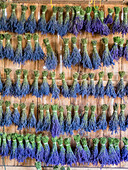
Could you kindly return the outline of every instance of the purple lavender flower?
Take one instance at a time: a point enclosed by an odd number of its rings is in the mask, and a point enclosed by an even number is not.
[[[32,5],[30,5],[30,9],[31,13],[26,22],[25,23],[25,32],[29,32],[33,34],[33,32],[34,34],[37,28],[37,25],[36,20],[34,14],[35,14],[36,6]]]
[[[118,46],[120,39],[120,37],[115,37],[113,38],[114,44],[111,50],[111,54],[113,61],[115,59],[117,62],[119,59],[119,55],[118,57],[119,53],[118,54],[119,51]]]
[[[128,161],[128,138],[124,137],[123,136],[122,140],[124,144],[124,145],[121,151],[121,161],[125,161],[124,162]]]
[[[18,153],[17,156],[17,161],[19,162],[23,162],[25,160],[25,156],[24,153],[25,155],[24,150],[25,150],[23,142],[23,135],[19,135],[21,136],[17,136],[18,143],[17,152]]]
[[[128,40],[126,40],[126,46],[124,48],[124,57],[128,62]]]
[[[88,106],[84,106],[84,114],[82,116],[81,120],[80,129],[84,130],[84,131],[88,132],[88,117],[89,107]]]
[[[124,55],[124,49],[123,45],[124,43],[124,39],[122,37],[119,42],[118,54],[119,58],[123,57]]]
[[[57,142],[59,146],[59,152],[58,150],[59,156],[59,161],[61,165],[65,165],[66,164],[65,159],[65,149],[63,145],[63,138],[61,137],[57,139]]]
[[[125,91],[125,87],[123,78],[125,74],[125,72],[123,71],[119,71],[120,79],[120,80],[117,85],[117,96],[121,98],[121,99],[124,98],[125,94],[126,94]]]
[[[8,127],[12,125],[12,119],[10,107],[11,103],[10,101],[5,101],[6,111],[5,109],[4,118],[4,124],[7,128]]]
[[[34,103],[31,103],[30,106],[30,111],[29,116],[27,120],[27,127],[28,129],[32,128],[36,128],[36,120],[34,112],[34,107],[35,107]]]
[[[43,162],[44,161],[43,156],[44,158],[44,150],[43,146],[41,142],[41,139],[42,135],[41,134],[37,136],[36,137],[36,141],[37,145],[36,150],[36,161]]]
[[[73,74],[73,80],[74,78],[72,86],[70,88],[70,97],[75,98],[77,97],[77,93],[78,95],[80,91],[80,86],[78,82],[79,72],[78,74],[77,72]]]
[[[4,57],[4,47],[3,46],[4,34],[0,34],[0,59],[4,59],[5,55]]]
[[[27,120],[26,109],[26,105],[23,103],[20,104],[21,111],[22,109],[20,119],[19,121],[18,130],[23,130],[21,129],[26,128],[27,124]]]
[[[69,87],[68,86],[65,79],[65,73],[63,71],[60,75],[60,77],[62,80],[61,92],[62,94],[65,98],[70,97]]]
[[[23,97],[24,96],[25,97],[28,93],[29,95],[30,90],[30,86],[27,79],[28,73],[28,71],[27,70],[23,70],[23,73],[24,77],[23,82],[21,88],[21,97]]]
[[[74,130],[78,130],[80,127],[80,119],[78,111],[79,110],[79,106],[77,105],[75,106],[74,107],[74,115],[72,121],[72,129]]]
[[[126,107],[126,105],[124,104],[120,104],[121,112],[120,110],[119,118],[119,122],[120,130],[125,131],[126,129],[126,120],[125,116],[124,111]]]
[[[4,125],[4,117],[2,105],[3,104],[3,100],[0,100],[0,126],[3,127]]]
[[[107,24],[112,24],[113,23],[113,19],[112,16],[114,12],[115,11],[111,8],[108,8],[108,14],[106,18],[104,18],[104,23]]]
[[[97,129],[96,118],[95,114],[96,108],[96,106],[91,106],[91,115],[89,119],[88,126],[88,130],[89,132],[94,131],[94,133]]]
[[[85,8],[86,14],[86,18],[84,22],[84,28],[85,32],[89,32],[90,33],[91,32],[91,28],[92,18],[90,15],[92,11],[92,7],[89,7],[89,6]]]
[[[69,24],[69,32],[72,33],[73,33],[73,26],[75,17],[75,13],[74,6],[72,6],[71,9],[71,14],[72,12],[71,18]]]
[[[8,134],[7,137],[7,143],[9,152],[9,154],[12,148],[10,147],[12,147],[11,134]]]
[[[30,142],[28,138],[29,138],[30,134],[26,134],[24,137],[24,155],[25,159],[28,158],[32,157],[31,156],[32,151],[32,147]]]
[[[99,139],[98,138],[94,138],[93,140],[92,138],[93,143],[93,147],[91,151],[91,155],[90,160],[91,158],[91,162],[93,165],[97,165],[98,163],[98,156],[99,152],[98,151],[98,147]]]
[[[82,80],[83,80],[81,85],[80,88],[79,94],[83,97],[82,98],[85,96],[88,96],[88,86],[87,82],[88,74],[83,74],[82,76]]]
[[[67,114],[65,122],[65,131],[68,135],[68,133],[72,135],[73,134],[72,123],[71,124],[72,120],[71,112],[72,110],[72,105],[68,105],[70,106],[66,106],[67,112]]]
[[[1,151],[1,156],[4,157],[8,156],[9,154],[9,149],[7,143],[7,134],[5,133],[2,134],[2,138]]]
[[[20,115],[19,111],[18,110],[18,103],[14,103],[13,105],[14,109],[12,116],[12,120],[15,125],[18,126],[19,125]]]
[[[88,76],[89,74],[90,82],[88,86],[88,96],[95,96],[95,89],[96,91],[94,81],[94,75],[95,77],[94,73],[89,73]]]
[[[43,131],[43,127],[44,121],[43,123],[44,117],[44,109],[43,105],[40,104],[39,107],[38,122],[37,120],[36,132]]]
[[[82,145],[84,150],[84,163],[87,163],[89,166],[91,155],[91,153],[87,144],[87,140],[83,137],[81,140]]]
[[[35,134],[33,134],[29,136],[29,141],[31,145],[32,150],[31,151],[30,156],[32,159],[36,158],[36,147]]]
[[[28,8],[27,6],[21,5],[21,11],[22,9],[21,14],[21,16],[19,21],[17,22],[15,32],[19,34],[24,34],[25,32],[25,24],[26,20],[25,15]]]
[[[120,148],[119,146],[120,140],[116,138],[114,138],[113,142],[114,148],[117,154],[120,161],[121,161],[121,157]]]
[[[17,134],[13,134],[12,137],[12,146],[10,152],[10,160],[15,159],[17,160],[18,152],[17,148],[18,146],[17,138]]]
[[[44,154],[43,158],[45,163],[47,164],[49,159],[50,153],[50,148],[48,143],[49,139],[49,137],[47,136],[43,136],[42,139],[44,146]]]
[[[120,7],[114,7],[115,15],[115,16],[112,27],[112,32],[114,35],[117,31],[119,34],[120,30],[120,21],[119,14],[121,10]]]
[[[51,127],[51,118],[49,110],[50,106],[47,104],[45,105],[44,106],[44,110],[46,110],[46,117],[45,115],[44,120],[43,127],[42,127],[44,131],[50,131]]]
[[[124,17],[123,15],[123,20],[120,26],[120,31],[122,34],[123,36],[125,33],[125,36],[128,32],[128,16],[127,18],[128,12],[128,8],[126,7],[123,8]]]
[[[60,130],[60,134],[64,134],[64,109],[61,105],[59,108],[59,118]]]
[[[1,78],[1,73],[0,76],[0,92],[2,95],[3,85]]]
[[[6,12],[7,4],[3,2],[2,4],[1,2],[2,14],[2,15],[0,19],[0,31],[7,31],[7,21]]]

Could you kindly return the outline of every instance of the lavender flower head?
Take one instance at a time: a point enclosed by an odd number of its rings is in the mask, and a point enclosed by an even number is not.
[[[4,57],[4,47],[3,46],[4,34],[0,34],[0,59],[4,59],[5,55]]]
[[[63,65],[67,68],[71,68],[72,63],[70,54],[69,43],[69,38],[63,38],[64,44],[63,58]]]
[[[0,100],[0,126],[3,127],[4,125],[4,117],[2,105],[3,105],[3,100]]]
[[[37,145],[36,150],[36,161],[37,161],[41,162],[45,160],[43,158],[44,154],[44,149],[42,144],[41,141],[42,137],[41,139],[42,135],[41,134],[37,136],[36,137],[36,141]]]
[[[123,36],[125,33],[125,36],[128,32],[128,16],[127,18],[128,12],[128,8],[126,7],[124,7],[123,10],[123,14],[124,14],[122,23],[121,23],[120,27],[120,31],[122,34]]]
[[[19,125],[20,115],[19,111],[18,110],[18,103],[14,103],[13,105],[14,109],[12,116],[12,120],[15,125],[18,126]]]
[[[115,138],[114,138],[113,142],[114,148],[117,154],[120,161],[121,161],[121,154],[119,145],[120,141],[119,139]]]
[[[2,4],[0,5],[2,9],[2,15],[0,19],[0,31],[7,31],[7,19],[6,12],[7,4],[3,2],[4,3],[0,3]]]
[[[42,73],[43,77],[43,81],[40,87],[39,92],[39,94],[42,98],[45,94],[45,96],[48,96],[50,92],[50,88],[48,83],[47,80],[48,72],[47,71],[43,71]]]
[[[128,40],[126,40],[126,46],[124,48],[124,57],[128,62]]]
[[[12,125],[12,119],[10,107],[11,103],[10,101],[5,101],[6,111],[5,109],[4,118],[4,124],[7,128],[8,127]]]
[[[9,153],[10,153],[12,145],[11,134],[8,134],[7,137],[7,142]]]
[[[122,37],[119,42],[118,54],[119,58],[123,57],[124,55],[124,49],[123,45],[124,43],[124,39]]]
[[[23,70],[23,73],[24,77],[23,82],[21,88],[21,96],[23,97],[24,95],[24,97],[28,94],[29,94],[30,89],[30,85],[29,85],[27,77],[28,75],[28,71],[27,70]]]
[[[69,32],[72,33],[73,33],[73,28],[75,16],[75,12],[74,7],[73,5],[71,8],[71,18],[69,24]]]
[[[29,116],[27,120],[27,127],[28,129],[32,128],[36,128],[36,120],[34,112],[34,107],[35,107],[34,103],[31,103],[30,106],[30,111]]]
[[[5,68],[4,71],[6,74],[6,80],[4,84],[2,95],[5,97],[7,94],[7,96],[11,95],[12,89],[12,82],[10,76],[10,72],[13,71],[9,68]]]
[[[113,38],[114,44],[111,50],[111,54],[113,61],[115,59],[117,62],[119,60],[119,56],[118,58],[119,52],[118,46],[120,39],[120,37],[115,37]]]
[[[92,65],[94,69],[95,71],[95,69],[99,69],[100,66],[101,68],[101,59],[96,48],[97,42],[98,41],[92,40],[91,42],[93,47],[92,60]]]
[[[82,97],[83,99],[84,96],[88,96],[88,86],[87,82],[88,74],[83,74],[82,77],[82,83],[80,87],[80,92],[79,93]]]
[[[2,95],[3,85],[1,78],[1,73],[0,76],[0,92]]]
[[[46,34],[47,32],[47,25],[45,17],[47,9],[47,6],[46,5],[42,5],[41,7],[42,13],[40,19],[38,21],[37,26],[37,30],[41,32],[41,34]]]
[[[64,109],[61,105],[59,108],[59,118],[60,130],[60,134],[64,134]]]
[[[18,127],[18,130],[23,130],[21,129],[26,128],[27,124],[27,120],[26,109],[26,105],[23,103],[21,103],[20,106],[21,110],[21,114]]]
[[[62,34],[66,35],[67,34],[69,30],[70,20],[70,15],[69,14],[71,9],[72,8],[68,5],[65,6],[66,14],[66,15],[64,19],[63,28],[64,33]]]
[[[1,156],[4,157],[8,156],[9,153],[9,149],[7,143],[7,134],[5,133],[2,134],[2,139],[1,152]]]
[[[95,77],[94,73],[89,73],[88,76],[89,74],[90,82],[88,86],[88,96],[95,96],[95,90],[96,92],[94,81],[94,75]]]
[[[124,137],[123,136],[122,140],[124,144],[124,145],[121,151],[121,161],[127,162],[128,160],[128,138]]]
[[[65,165],[66,164],[65,159],[65,149],[63,143],[63,138],[61,137],[57,139],[57,142],[59,146],[59,153],[58,151],[59,155],[59,161],[61,165]]]
[[[24,155],[25,159],[31,157],[32,149],[31,143],[30,142],[28,138],[29,138],[30,134],[26,134],[25,136],[24,134]]]
[[[17,77],[14,85],[13,86],[12,93],[14,96],[15,97],[21,97],[21,86],[20,79],[21,73],[21,69],[17,69],[19,70],[16,70],[16,75]]]
[[[84,106],[84,113],[81,119],[80,129],[84,130],[84,131],[88,132],[88,116],[89,108],[86,104],[86,106]]]
[[[77,72],[73,74],[73,80],[74,78],[72,86],[70,88],[70,97],[75,98],[77,97],[77,93],[78,95],[80,91],[80,86],[78,82],[79,72],[78,74]]]
[[[86,18],[84,22],[84,28],[85,32],[89,32],[90,34],[91,30],[91,27],[92,19],[91,15],[90,15],[92,11],[92,7],[89,7],[89,6],[85,8],[86,16]]]
[[[43,125],[44,121],[43,123],[44,119],[44,108],[42,104],[40,104],[39,107],[38,122],[37,120],[36,132],[43,131]]]
[[[94,131],[94,133],[97,129],[96,118],[95,114],[96,108],[96,106],[91,106],[91,115],[89,119],[88,126],[88,130],[89,132]]]
[[[75,65],[80,63],[81,59],[81,55],[79,50],[76,45],[77,40],[76,37],[72,37],[71,39],[72,45],[72,49],[71,58],[71,62],[74,67]]]
[[[66,106],[67,112],[67,114],[65,122],[65,131],[68,135],[68,133],[72,135],[73,134],[72,121],[71,110],[72,112],[72,105],[68,105],[70,106]]]
[[[117,97],[115,96],[117,96],[113,85],[112,82],[113,73],[111,72],[109,72],[108,75],[108,80],[107,84],[105,88],[105,95],[107,95],[110,99],[110,97],[115,98]]]
[[[16,27],[17,23],[16,11],[17,5],[15,4],[11,4],[11,11],[12,9],[11,15],[7,20],[7,30],[11,32],[15,32]]]
[[[106,114],[108,107],[108,105],[104,104],[101,106],[102,113],[101,111],[101,114],[98,119],[97,124],[97,128],[98,130],[102,129],[103,130],[107,129],[107,125]]]
[[[74,107],[74,115],[72,121],[72,129],[74,130],[78,130],[80,127],[80,119],[78,111],[79,110],[79,106],[77,105],[75,106]]]
[[[57,142],[56,144],[57,140],[57,137],[52,138],[54,137],[51,138],[53,144],[51,152],[49,158],[47,165],[51,164],[52,165],[59,165],[60,161],[59,163],[59,154],[57,148]]]
[[[123,78],[125,74],[125,72],[123,71],[119,71],[120,79],[120,80],[117,85],[117,96],[121,98],[121,99],[124,98],[125,94],[126,94],[125,91],[124,79]]]
[[[65,73],[63,71],[60,75],[60,77],[62,80],[61,92],[62,94],[65,98],[70,97],[69,87],[68,86],[65,79]]]
[[[10,153],[10,160],[15,159],[17,160],[18,151],[17,150],[18,145],[17,138],[17,134],[13,134],[12,137],[12,147]]]
[[[5,58],[6,58],[13,61],[14,57],[14,51],[10,41],[11,41],[11,36],[12,38],[11,34],[5,33],[4,35],[6,42],[4,49],[4,53],[3,53]]]
[[[26,12],[28,8],[27,6],[21,5],[21,11],[22,9],[21,14],[21,16],[19,21],[17,22],[15,32],[19,34],[24,34],[25,32],[25,28],[26,16],[25,18]]]
[[[72,166],[72,164],[76,164],[77,163],[77,159],[73,152],[70,144],[71,140],[70,138],[65,138],[64,141],[64,143],[66,147],[66,152],[65,156],[66,160],[66,164]]]
[[[23,135],[21,135],[17,137],[18,142],[17,153],[18,153],[17,156],[17,161],[19,162],[23,162],[25,158],[24,155],[24,148],[23,139]]]
[[[53,51],[53,50],[49,42],[48,38],[47,38],[43,40],[47,50],[46,61],[45,59],[45,64],[48,70],[54,70],[56,68],[58,60],[57,62],[57,58],[54,52]]]
[[[113,19],[112,16],[114,12],[115,11],[111,8],[108,8],[108,14],[106,18],[104,18],[104,23],[107,24],[112,24],[113,23]]]
[[[115,16],[112,27],[112,32],[114,35],[117,31],[119,34],[120,30],[120,21],[119,14],[121,10],[120,7],[114,7],[115,15]]]
[[[102,38],[102,42],[104,43],[105,47],[104,51],[102,55],[102,58],[103,66],[109,67],[111,65],[115,65],[114,60],[113,62],[113,58],[110,51],[109,52],[108,43],[108,38]]]
[[[42,139],[44,146],[44,154],[43,158],[45,163],[47,164],[49,159],[50,153],[50,148],[48,143],[49,139],[49,137],[47,136],[43,136]]]
[[[82,58],[81,62],[82,62],[84,68],[87,68],[92,69],[92,63],[90,58],[88,54],[87,47],[87,39],[83,38],[82,40],[81,38],[82,48],[83,46],[82,54]]]
[[[35,134],[33,134],[29,136],[29,141],[31,145],[32,150],[30,156],[32,159],[36,158],[36,147]]]
[[[113,107],[114,110],[109,122],[109,128],[113,135],[113,132],[117,133],[118,127],[119,126],[118,113],[117,112],[119,105],[115,103],[115,105]]]
[[[121,112],[120,110],[119,119],[119,124],[120,130],[125,131],[126,129],[126,120],[124,111],[126,107],[126,105],[124,104],[120,104]]]
[[[26,22],[25,23],[25,32],[29,32],[33,34],[33,32],[34,34],[37,28],[37,25],[36,20],[34,14],[35,14],[36,6],[34,5],[30,5],[30,9],[31,13]]]
[[[50,131],[51,127],[51,123],[50,110],[49,112],[50,105],[46,104],[45,106],[44,104],[44,110],[46,110],[46,115],[44,119],[43,127],[42,127],[44,131]]]
[[[90,160],[91,158],[91,162],[93,165],[97,165],[98,163],[98,153],[99,155],[98,149],[99,139],[98,138],[94,138],[93,140],[92,138],[93,143],[93,147],[91,151],[91,156]]]
[[[30,92],[31,94],[32,92],[32,96],[40,97],[39,92],[38,83],[39,75],[39,71],[35,70],[34,73],[34,81],[31,87]]]

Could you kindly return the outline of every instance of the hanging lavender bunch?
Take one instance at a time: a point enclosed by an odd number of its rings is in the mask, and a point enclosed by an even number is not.
[[[127,162],[128,160],[128,138],[124,137],[123,136],[122,140],[124,144],[124,145],[121,151],[121,160],[125,162]]]
[[[74,32],[72,32],[76,37],[80,31],[81,31],[83,27],[84,19],[85,11],[81,9],[81,6],[74,6],[75,13],[75,17],[73,21],[73,27],[72,31]]]
[[[3,3],[0,4],[0,5],[2,9],[2,15],[0,19],[0,31],[7,31],[7,21],[6,12],[7,4],[3,2]]]
[[[25,147],[24,149],[23,139],[23,135],[19,135],[21,136],[17,136],[18,143],[17,152],[18,153],[17,156],[17,161],[20,162],[24,162],[25,157],[24,153]]]
[[[124,56],[124,49],[123,45],[124,43],[124,39],[122,37],[119,42],[118,55],[119,59],[120,58]]]
[[[45,106],[44,104],[44,110],[46,110],[46,117],[45,115],[44,120],[43,127],[42,127],[44,131],[50,131],[51,125],[51,119],[49,110],[50,106],[51,105],[46,104]]]
[[[4,34],[0,34],[0,59],[4,59],[5,55],[4,57],[4,47],[3,46]]]
[[[45,163],[47,164],[49,159],[50,153],[50,148],[48,143],[49,139],[49,137],[47,136],[43,136],[42,139],[44,146],[44,153],[43,158]]]
[[[117,31],[119,34],[120,30],[120,21],[119,14],[121,10],[120,7],[114,7],[115,15],[115,16],[112,27],[112,32],[114,35]]]
[[[21,69],[17,69],[19,70],[16,70],[16,76],[17,76],[15,84],[13,86],[12,93],[14,97],[21,97],[21,86],[20,79],[21,73]]]
[[[42,98],[45,94],[45,96],[48,96],[50,92],[50,88],[48,83],[47,80],[48,72],[47,71],[43,71],[42,73],[43,77],[43,81],[40,87],[39,92],[39,94]]]
[[[37,136],[36,137],[36,143],[37,145],[36,150],[36,154],[35,158],[36,156],[36,161],[42,162],[45,160],[43,159],[44,153],[44,149],[42,144],[41,141],[42,137],[41,139],[42,135],[41,134]]]
[[[33,134],[29,136],[29,141],[31,145],[32,150],[31,151],[30,157],[33,159],[36,158],[36,147],[35,134]]]
[[[79,107],[77,104],[75,107],[74,105],[74,115],[72,121],[72,129],[74,130],[78,130],[80,127],[80,119],[78,111]]]
[[[30,158],[31,157],[32,149],[31,142],[30,144],[29,138],[30,134],[26,134],[25,136],[24,134],[24,158],[27,159],[25,158]]]
[[[115,165],[113,164],[118,165],[120,162],[120,160],[114,148],[113,141],[114,143],[114,138],[108,138],[109,146],[108,153],[109,159],[109,163],[107,164],[111,165]]]
[[[89,74],[90,82],[88,86],[88,96],[95,96],[95,90],[96,92],[94,81],[94,75],[95,77],[94,73],[89,73],[88,76]]]
[[[77,72],[73,74],[73,80],[74,78],[72,86],[70,88],[70,97],[75,98],[77,97],[77,93],[78,95],[80,91],[80,86],[78,82],[79,72],[78,74]]]
[[[26,32],[25,37],[27,41],[26,47],[24,48],[22,62],[24,65],[25,61],[29,60],[33,60],[33,51],[31,41],[32,35],[28,33],[27,34]]]
[[[88,163],[89,166],[90,161],[91,153],[87,144],[87,142],[86,138],[83,137],[81,140],[82,145],[84,150],[84,163]]]
[[[69,24],[69,32],[72,33],[73,33],[73,28],[75,16],[75,12],[74,7],[73,5],[71,8],[71,18]]]
[[[13,134],[8,134],[7,137],[7,142],[9,153],[10,154],[12,148],[12,144],[11,135]]]
[[[35,43],[35,47],[33,53],[33,58],[32,59],[33,61],[42,60],[44,59],[45,55],[39,43],[39,36],[36,32],[33,36],[33,38]]]
[[[70,144],[71,140],[70,138],[66,138],[64,139],[64,143],[66,146],[66,151],[65,156],[66,160],[66,164],[72,166],[72,164],[76,164],[77,163],[77,159],[73,152]]]
[[[103,80],[102,79],[104,75],[104,74],[103,70],[102,72],[99,72],[99,79],[95,87],[95,98],[101,97],[99,98],[104,98],[104,91]]]
[[[29,94],[30,89],[30,85],[29,85],[27,77],[28,75],[28,71],[27,70],[23,70],[23,73],[24,77],[23,82],[21,88],[21,97],[23,97],[24,95],[24,97],[28,94]]]
[[[70,15],[69,15],[71,8],[69,5],[66,5],[65,8],[66,12],[63,25],[63,32],[64,30],[63,34],[66,35],[67,34],[69,30],[70,20]]]
[[[25,19],[26,12],[28,8],[27,6],[21,5],[21,16],[19,21],[17,22],[15,32],[19,34],[24,34],[25,32],[25,27],[26,17]]]
[[[11,103],[10,101],[5,101],[6,110],[4,114],[4,124],[7,128],[8,127],[12,125],[12,119],[10,107]]]
[[[67,98],[68,97],[69,99],[70,95],[69,88],[66,82],[65,77],[65,73],[63,71],[60,75],[60,77],[62,80],[61,92],[64,97]]]
[[[108,152],[106,147],[107,139],[105,137],[101,137],[103,138],[100,138],[101,147],[98,157],[99,162],[103,168],[104,164],[106,166],[108,163],[109,165],[109,157]]]
[[[115,11],[111,8],[108,8],[108,14],[106,18],[104,18],[104,23],[107,24],[112,24],[113,23],[113,19],[112,16],[114,12]]]
[[[64,134],[64,109],[61,105],[59,108],[59,118],[60,130],[60,134]]]
[[[21,129],[26,128],[27,124],[27,120],[26,109],[26,105],[23,103],[21,103],[20,106],[21,110],[21,114],[18,127],[18,130],[23,130]]]
[[[126,44],[124,48],[124,57],[128,62],[128,40],[126,40]]]
[[[119,118],[119,122],[120,130],[125,131],[126,129],[126,120],[124,111],[126,107],[126,105],[124,104],[120,104],[121,112],[120,110]]]
[[[53,8],[53,13],[50,20],[49,21],[47,25],[47,29],[48,33],[55,34],[56,28],[57,30],[57,23],[56,19],[57,7],[53,6],[52,10]]]
[[[81,165],[81,162],[83,165],[86,161],[86,155],[87,157],[86,152],[87,151],[85,151],[80,143],[80,135],[79,134],[75,136],[73,136],[73,137],[76,143],[76,145],[74,153],[76,158],[77,158],[77,163],[78,161]]]
[[[51,95],[52,93],[52,98],[57,99],[58,98],[59,99],[60,90],[57,86],[56,82],[55,81],[55,72],[51,72],[52,84],[51,88],[50,89]]]
[[[121,160],[120,147],[119,146],[120,140],[116,138],[114,138],[113,142],[114,148],[118,156],[118,158],[121,162]]]
[[[54,52],[53,51],[53,50],[50,44],[49,45],[49,41],[48,38],[44,39],[43,41],[46,47],[47,51],[46,60],[45,59],[45,64],[48,70],[54,70],[56,68],[58,60],[57,62],[57,58]]]
[[[1,73],[0,76],[0,93],[2,93],[3,88],[3,84],[1,78]]]
[[[93,47],[92,60],[92,65],[94,69],[95,71],[95,69],[99,69],[100,66],[101,68],[101,59],[96,48],[97,42],[98,41],[92,40],[91,42]]]
[[[80,128],[81,129],[82,129],[87,132],[88,132],[88,117],[89,107],[88,106],[84,106],[84,113],[81,119]]]
[[[92,35],[94,35],[94,33],[100,33],[100,30],[104,29],[103,28],[103,26],[101,20],[99,19],[98,12],[99,7],[97,6],[93,7],[92,9],[94,13],[94,18],[92,19],[91,28]]]
[[[83,38],[82,40],[81,38],[82,47],[83,45],[82,57],[82,61],[81,61],[83,65],[84,68],[87,68],[92,69],[92,63],[90,58],[88,54],[87,47],[87,39]]]
[[[11,32],[15,32],[16,27],[17,23],[16,11],[17,5],[15,4],[11,4],[11,7],[12,11],[11,15],[7,20],[7,30]]]
[[[3,127],[4,125],[4,118],[2,104],[3,106],[3,100],[0,100],[0,126]]]
[[[102,129],[103,130],[107,129],[107,123],[106,116],[106,112],[108,108],[108,105],[104,104],[101,106],[101,110],[102,110],[101,114],[98,119],[97,124],[97,128],[98,130]]]
[[[30,106],[30,111],[29,116],[27,120],[27,127],[28,129],[32,128],[36,128],[36,120],[34,112],[34,107],[35,107],[34,103],[31,103]]]
[[[54,137],[51,138],[53,144],[51,152],[49,156],[49,159],[47,165],[51,164],[52,165],[59,165],[60,161],[59,163],[59,156],[57,148],[57,143],[56,145],[57,139],[57,137],[52,138]]]
[[[115,105],[113,107],[114,111],[113,114],[110,119],[109,124],[109,125],[110,132],[111,130],[113,135],[114,130],[116,134],[118,129],[119,123],[118,116],[117,112],[119,105],[115,103]]]
[[[117,62],[119,59],[118,55],[119,53],[118,45],[120,41],[120,37],[113,37],[114,44],[111,50],[111,54],[113,61],[115,59]]]
[[[118,31],[122,33],[123,36],[125,33],[125,36],[128,32],[128,16],[127,18],[128,12],[128,8],[126,7],[124,7],[123,10],[123,14],[124,14],[122,23],[120,25],[120,31]]]
[[[12,147],[10,153],[10,160],[15,159],[17,160],[18,153],[17,148],[18,143],[17,140],[17,134],[13,134],[11,138],[12,138]]]
[[[33,34],[34,33],[36,32],[37,26],[36,20],[34,14],[35,14],[36,6],[32,5],[30,5],[30,9],[31,13],[29,17],[25,23],[25,32],[29,32]]]
[[[18,110],[18,103],[13,103],[14,110],[12,115],[12,119],[13,123],[17,126],[19,125],[20,115],[20,114]]]
[[[123,78],[125,74],[125,72],[123,71],[119,71],[120,79],[120,80],[117,85],[117,97],[120,97],[122,99],[125,95],[126,94],[125,91],[125,87]]]
[[[59,162],[61,165],[65,165],[66,164],[65,161],[65,149],[63,145],[63,138],[61,137],[57,139],[57,142],[59,146],[59,152],[58,150],[59,156]]]
[[[76,37],[72,37],[71,39],[72,45],[72,51],[70,59],[71,57],[71,63],[74,67],[76,64],[79,64],[81,60],[81,55],[79,50],[76,45],[77,40]]]
[[[99,17],[101,21],[101,24],[100,35],[105,35],[106,36],[110,34],[110,30],[108,26],[106,26],[108,25],[104,23],[104,11],[102,10],[100,11],[99,12]]]
[[[16,63],[21,64],[25,64],[23,63],[22,62],[23,56],[22,43],[22,36],[20,35],[18,35],[17,38],[18,43],[17,46],[14,56],[13,61],[13,63],[15,63],[18,64]]]
[[[69,38],[63,38],[64,45],[63,58],[63,65],[67,68],[71,68],[72,62],[71,64],[71,59],[69,45]]]
[[[66,106],[67,112],[67,114],[65,122],[65,131],[68,135],[68,133],[72,135],[73,133],[72,122],[71,124],[72,120],[71,112],[72,110],[72,105],[68,105],[70,106]]]
[[[91,156],[90,160],[91,158],[91,162],[93,165],[97,165],[98,163],[98,153],[99,155],[98,149],[99,139],[98,138],[94,138],[93,140],[92,138],[93,144],[93,148],[91,152]]]
[[[37,30],[41,32],[41,34],[46,34],[47,32],[47,25],[45,17],[47,9],[47,6],[46,5],[42,5],[41,7],[42,13],[40,19],[38,21],[37,26]]]
[[[14,51],[10,41],[12,36],[10,35],[12,34],[5,33],[4,35],[6,42],[4,49],[4,54],[3,52],[4,58],[6,58],[13,61],[14,57]]]
[[[34,81],[32,85],[31,86],[30,93],[32,93],[32,96],[36,96],[37,98],[40,97],[38,85],[39,73],[40,72],[35,70],[34,73]]]
[[[109,98],[113,97],[111,98],[116,98],[116,96],[117,96],[113,85],[112,82],[113,73],[111,72],[109,72],[108,75],[108,80],[107,84],[105,88],[105,96],[106,94]]]
[[[60,124],[58,118],[57,112],[58,108],[58,107],[57,103],[56,105],[52,105],[51,107],[52,109],[52,116],[51,127],[51,131],[52,137],[55,137],[60,135]]]
[[[83,99],[84,96],[88,96],[88,86],[87,82],[88,74],[83,74],[82,76],[82,80],[83,80],[81,85],[80,88],[80,92],[79,93],[82,97]]]
[[[44,121],[43,123],[44,117],[44,109],[43,105],[40,104],[39,107],[39,111],[38,120],[36,128],[36,132],[43,131],[43,129]]]
[[[84,28],[85,32],[89,32],[90,34],[91,30],[91,27],[92,19],[91,15],[90,15],[92,11],[92,7],[89,7],[89,6],[85,8],[86,14],[86,18],[84,22]]]
[[[91,106],[91,114],[88,124],[88,128],[89,132],[94,131],[94,133],[97,129],[96,119],[95,112],[96,110],[96,106]]]
[[[105,47],[104,51],[102,55],[102,58],[103,66],[109,67],[111,65],[115,65],[114,60],[113,62],[113,58],[110,51],[109,52],[108,43],[108,38],[102,38],[102,42],[104,43]]]
[[[2,134],[2,138],[1,151],[1,156],[4,157],[8,156],[9,152],[9,149],[7,143],[7,134],[5,133]]]

